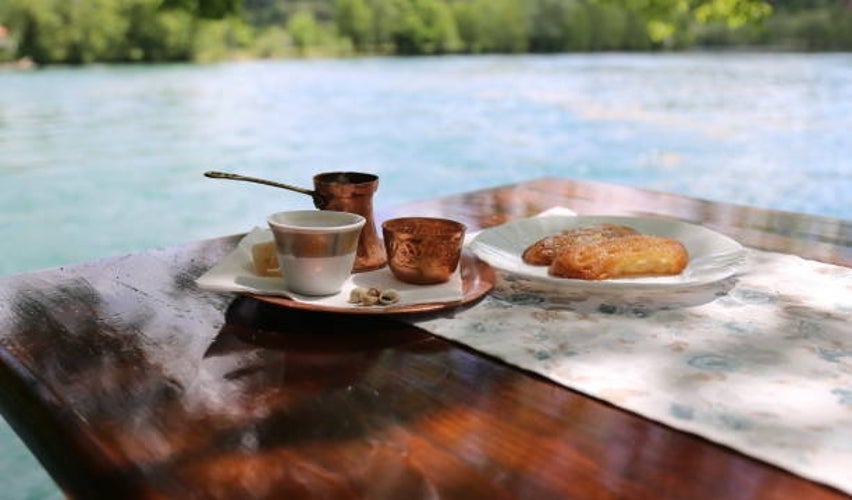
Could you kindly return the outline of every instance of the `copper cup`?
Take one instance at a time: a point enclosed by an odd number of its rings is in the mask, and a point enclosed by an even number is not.
[[[364,217],[366,222],[358,242],[357,254],[353,270],[355,272],[367,271],[383,267],[386,263],[385,249],[378,236],[373,215],[373,195],[377,191],[379,182],[378,175],[356,172],[331,172],[321,173],[314,176],[314,190],[264,179],[217,171],[207,171],[204,175],[212,178],[236,180],[257,183],[286,189],[311,196],[316,207],[321,210],[348,212]]]
[[[323,202],[316,207],[325,210],[340,211],[358,214],[366,218],[366,223],[362,231],[358,242],[357,255],[353,271],[362,272],[377,269],[383,267],[387,261],[384,247],[378,236],[374,221],[373,206],[373,195],[377,191],[379,182],[378,176],[372,174],[356,172],[328,172],[315,175],[313,179],[316,197]]]
[[[406,217],[388,220],[382,224],[384,243],[388,258],[389,267],[396,278],[407,283],[422,285],[442,283],[448,281],[457,268],[460,258],[464,235],[466,228],[462,223],[448,219],[421,217]]]

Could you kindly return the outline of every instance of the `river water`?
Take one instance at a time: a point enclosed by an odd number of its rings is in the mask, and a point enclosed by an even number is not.
[[[0,240],[0,276],[243,231],[264,223],[265,214],[282,209],[311,207],[308,197],[267,187],[206,179],[201,174],[210,169],[234,171],[309,187],[316,171],[355,170],[377,173],[381,179],[376,207],[545,176],[564,176],[671,191],[704,198],[852,220],[852,54],[701,54],[452,57],[246,62],[207,65],[97,66],[0,73],[0,223],[5,237]],[[0,475],[18,498],[58,494],[8,428],[0,436],[5,457],[0,463]]]
[[[851,219],[852,205],[852,55],[726,54],[628,55],[592,55],[283,61],[195,65],[64,68],[0,74],[0,224],[8,235],[1,243],[0,275],[20,272],[246,230],[277,209],[310,207],[309,198],[271,188],[202,178],[208,169],[236,171],[309,186],[314,172],[334,170],[358,170],[379,173],[382,184],[375,203],[385,205],[543,176],[564,176],[646,187],[712,199]]]

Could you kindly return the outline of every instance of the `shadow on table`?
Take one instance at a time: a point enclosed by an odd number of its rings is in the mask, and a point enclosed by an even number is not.
[[[358,438],[432,412],[437,402],[428,396],[429,385],[447,377],[445,364],[454,362],[451,345],[414,326],[383,317],[351,316],[288,309],[246,297],[239,297],[226,310],[225,324],[204,355],[203,363],[210,377],[222,381],[214,385],[227,384],[231,392],[238,395],[236,400],[247,406],[262,407],[267,416],[254,424],[255,438],[265,446],[277,446],[308,442]],[[450,391],[441,404],[452,402],[454,394]],[[218,440],[233,440],[236,436],[221,435]],[[397,395],[393,398],[384,397],[384,393]],[[242,433],[246,429],[234,429],[234,433]]]

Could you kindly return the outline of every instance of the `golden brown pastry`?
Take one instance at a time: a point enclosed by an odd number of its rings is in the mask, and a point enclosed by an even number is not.
[[[689,259],[687,251],[681,242],[674,239],[640,234],[636,234],[573,246],[566,249],[554,259],[548,270],[549,275],[558,277],[591,280],[602,280],[622,277],[679,275],[685,268]]]
[[[254,244],[251,249],[252,255],[252,260],[255,273],[260,276],[280,276],[280,271],[275,241]]]
[[[559,234],[547,236],[537,241],[525,249],[522,255],[522,259],[526,264],[545,266],[550,265],[556,256],[569,247],[602,241],[606,239],[639,234],[635,229],[629,227],[611,224],[603,224],[596,226],[567,230]]]

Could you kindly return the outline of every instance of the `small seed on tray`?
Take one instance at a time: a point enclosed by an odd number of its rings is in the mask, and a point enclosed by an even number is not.
[[[350,303],[357,304],[361,303],[364,296],[366,292],[366,289],[359,287],[357,287],[351,290],[348,302]]]
[[[400,300],[400,293],[394,289],[382,290],[376,287],[367,288],[357,287],[351,290],[348,302],[354,304],[365,306],[370,306],[379,305],[386,306],[394,304]]]
[[[388,289],[381,293],[379,300],[380,304],[385,305],[390,305],[395,303],[399,301],[400,297],[399,293],[393,289]]]

